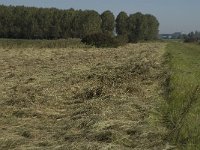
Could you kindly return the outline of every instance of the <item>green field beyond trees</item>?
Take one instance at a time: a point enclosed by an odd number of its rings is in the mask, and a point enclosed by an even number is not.
[[[169,137],[170,141],[176,145],[178,145],[179,150],[200,150],[200,144],[200,111],[200,46],[197,44],[188,44],[177,42],[171,42],[167,47],[167,56],[170,74],[170,76],[167,81],[167,87],[168,85],[167,94],[167,104],[165,117],[165,121],[167,125],[170,130]]]

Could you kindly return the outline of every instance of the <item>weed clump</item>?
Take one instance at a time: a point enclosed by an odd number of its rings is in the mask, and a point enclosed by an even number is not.
[[[77,94],[72,98],[76,99],[80,99],[89,100],[93,98],[97,98],[101,96],[103,93],[103,87],[96,87],[92,88],[85,88],[83,91],[83,92]]]
[[[104,131],[106,132],[102,132],[96,135],[95,138],[97,141],[101,142],[105,142],[109,143],[112,142],[112,132],[108,131]]]

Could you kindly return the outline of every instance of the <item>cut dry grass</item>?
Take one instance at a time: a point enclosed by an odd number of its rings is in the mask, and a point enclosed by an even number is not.
[[[165,145],[163,138],[166,133],[166,129],[157,120],[158,115],[157,108],[163,100],[161,86],[160,84],[163,79],[162,74],[163,70],[162,65],[165,43],[143,43],[141,44],[132,44],[115,49],[76,48],[58,49],[16,48],[0,48],[0,92],[0,108],[0,149],[78,149],[89,149],[93,150],[98,149],[135,149],[139,150],[152,149],[163,149]]]

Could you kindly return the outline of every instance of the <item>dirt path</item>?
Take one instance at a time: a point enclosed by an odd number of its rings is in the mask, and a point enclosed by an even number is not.
[[[161,86],[163,69],[162,65],[165,43],[144,43],[142,44],[132,44],[116,49],[50,49],[0,49],[0,71],[0,81],[1,99],[0,104],[1,108],[0,113],[0,149],[86,149],[99,149],[106,150],[110,149],[123,150],[129,149],[142,150],[153,149],[157,150],[164,149],[166,144],[162,138],[166,133],[166,129],[157,121],[159,116],[157,109],[163,100]]]

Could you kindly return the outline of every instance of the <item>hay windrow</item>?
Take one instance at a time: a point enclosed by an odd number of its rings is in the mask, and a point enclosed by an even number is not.
[[[0,48],[0,83],[0,100],[0,112],[0,149],[6,148],[23,149],[138,149],[162,149],[166,146],[163,140],[166,130],[156,119],[157,109],[156,109],[163,100],[161,87],[163,67],[162,66],[165,43],[141,43],[139,44],[129,44],[123,47],[106,49],[86,48],[73,48],[45,49],[30,48],[6,49]]]

